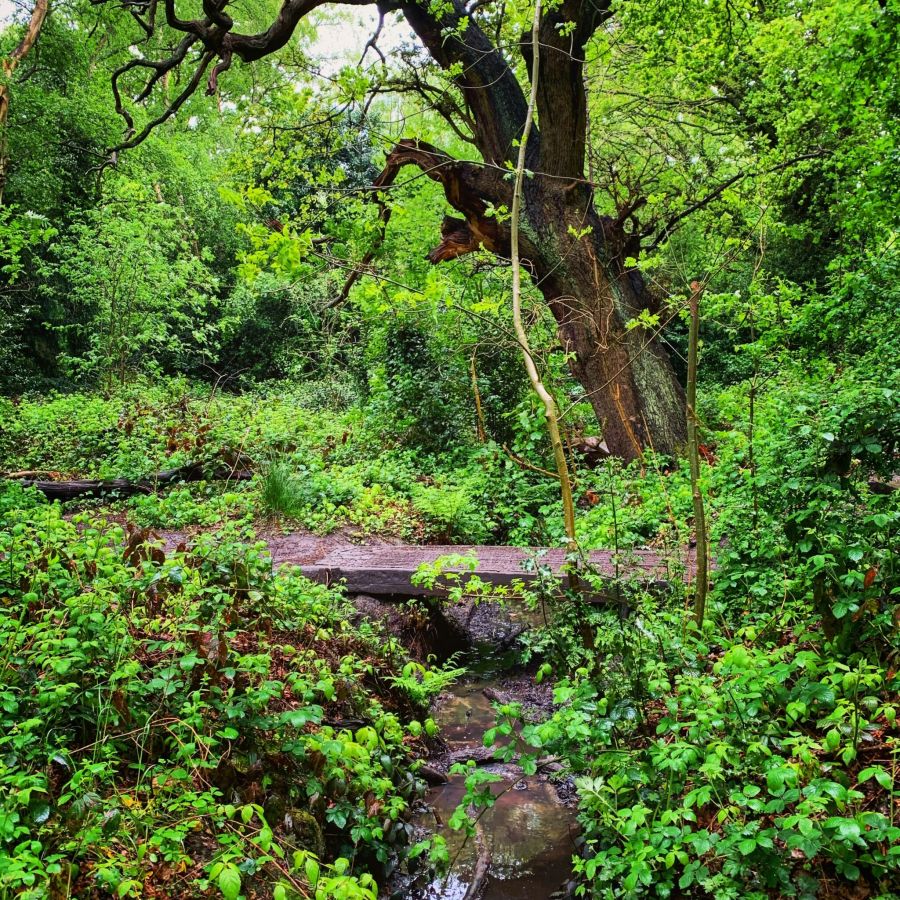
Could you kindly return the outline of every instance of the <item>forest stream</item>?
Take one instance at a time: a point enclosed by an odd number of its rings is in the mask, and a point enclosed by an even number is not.
[[[483,744],[484,733],[496,724],[496,702],[521,702],[528,716],[545,717],[552,706],[549,686],[535,685],[532,676],[518,668],[516,652],[503,649],[503,644],[477,642],[464,654],[461,663],[467,665],[468,675],[437,698],[433,714],[447,747],[442,763],[478,759],[482,770],[500,775],[502,780],[488,786],[497,798],[493,806],[476,815],[476,835],[467,837],[465,831],[453,831],[447,824],[465,794],[465,775],[450,775],[447,783],[433,786],[426,797],[427,810],[421,813],[416,824],[426,833],[438,833],[445,838],[451,863],[449,873],[405,894],[414,900],[534,900],[566,896],[578,829],[574,807],[574,790],[570,782],[539,770],[534,776],[522,777],[521,769],[513,764],[483,762],[490,757]]]

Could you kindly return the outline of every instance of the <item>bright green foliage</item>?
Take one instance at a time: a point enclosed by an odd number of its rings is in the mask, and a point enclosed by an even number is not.
[[[400,648],[368,625],[350,627],[341,597],[290,572],[274,575],[260,544],[201,539],[190,555],[167,555],[138,531],[126,536],[100,519],[62,520],[59,506],[18,507],[26,498],[11,492],[0,531],[5,607],[0,623],[3,673],[0,705],[4,717],[0,774],[0,878],[4,891],[37,897],[68,883],[76,895],[104,885],[124,896],[142,896],[147,883],[170,891],[175,878],[180,896],[201,896],[208,881],[225,896],[235,896],[240,885],[316,883],[314,856],[338,852],[357,859],[353,871],[341,859],[322,871],[318,896],[374,897],[372,877],[359,873],[386,863],[409,842],[402,815],[421,787],[409,770],[403,737],[411,706],[407,691],[377,691],[374,685],[397,672],[408,678]],[[339,884],[354,885],[356,893],[340,894]]]
[[[207,267],[208,254],[192,243],[189,225],[178,209],[158,200],[138,184],[126,181],[116,185],[109,205],[91,210],[69,228],[64,238],[50,247],[57,264],[52,271],[64,273],[65,294],[54,298],[56,304],[65,308],[64,345],[72,348],[63,361],[77,375],[94,375],[103,385],[122,384],[136,373],[158,371],[162,366],[182,371],[214,347],[208,307],[216,280]]]
[[[448,206],[441,186],[410,168],[379,198],[392,210],[388,229],[369,189],[396,138],[416,136],[469,160],[468,122],[441,118],[461,97],[454,74],[415,56],[416,95],[364,97],[376,80],[410,81],[405,52],[312,80],[313,26],[306,21],[283,53],[221,73],[215,100],[195,95],[145,142],[104,165],[123,131],[108,89],[112,67],[166,50],[171,33],[147,37],[127,14],[80,1],[54,5],[35,50],[15,75],[7,135],[11,166],[0,219],[0,466],[64,477],[141,479],[196,461],[207,480],[135,495],[57,507],[15,484],[0,490],[0,840],[0,893],[143,896],[371,897],[410,842],[409,805],[421,789],[412,760],[438,730],[426,706],[460,671],[422,666],[367,622],[352,625],[341,597],[271,567],[249,528],[337,531],[425,542],[560,546],[561,510],[542,416],[529,392],[510,328],[508,267],[485,251],[434,267],[427,259]],[[522,637],[519,649],[539,681],[556,680],[557,713],[539,725],[506,703],[488,740],[511,737],[500,754],[530,774],[550,756],[577,780],[584,845],[574,861],[583,896],[895,896],[900,889],[897,697],[900,520],[899,209],[900,8],[896,0],[692,0],[670,5],[617,2],[586,48],[590,178],[597,210],[623,221],[632,238],[623,263],[640,268],[656,301],[630,324],[660,334],[682,367],[688,284],[703,280],[699,417],[714,569],[707,621],[693,633],[685,623],[692,590],[673,567],[670,591],[585,580],[618,602],[601,609],[559,599],[540,555],[530,599],[551,623]],[[530,285],[525,310],[540,373],[557,396],[573,467],[580,546],[614,550],[621,569],[634,548],[679,548],[692,540],[692,501],[685,463],[649,454],[629,466],[583,458],[577,447],[603,430],[567,368],[568,348]],[[468,4],[526,82],[517,45],[533,14],[528,4]],[[452,600],[509,599],[472,575],[472,558],[450,556],[418,573],[421,585],[446,584]],[[119,83],[139,130],[181,82],[174,72],[144,106],[131,104],[148,71],[137,65]],[[465,766],[465,804],[490,805],[490,772]],[[268,27],[269,6],[228,5],[243,31]],[[198,533],[189,553],[164,553],[144,529],[164,531],[173,546]],[[417,843],[408,856],[449,863],[442,841]],[[0,56],[18,38],[18,26],[0,32]],[[347,274],[365,260],[365,273],[345,292]]]
[[[832,867],[851,882],[862,878],[885,892],[900,874],[900,832],[890,811],[897,798],[897,680],[861,654],[838,656],[815,633],[801,633],[788,614],[725,639],[678,637],[677,619],[643,602],[639,621],[624,624],[608,614],[594,615],[595,643],[591,664],[555,686],[560,709],[547,723],[522,726],[522,737],[541,754],[563,753],[576,773],[586,845],[576,866],[598,897],[667,896],[690,890],[719,897],[816,896],[820,877]]]

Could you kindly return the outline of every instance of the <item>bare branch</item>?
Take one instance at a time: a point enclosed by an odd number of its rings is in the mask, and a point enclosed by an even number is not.
[[[155,128],[175,115],[181,107],[195,92],[207,68],[216,54],[212,51],[205,51],[201,57],[200,62],[191,79],[185,88],[171,104],[158,116],[147,123],[143,129],[115,147],[110,153],[114,155],[121,151],[134,148],[144,141],[152,132]]]
[[[387,61],[384,54],[376,44],[383,30],[385,18],[385,11],[380,6],[379,11],[379,19],[375,30],[364,46],[359,63],[362,64],[369,49],[372,49],[379,57],[383,66],[387,66]]]
[[[159,61],[153,61],[139,58],[130,60],[115,70],[111,78],[112,89],[116,112],[127,122],[126,142],[134,135],[134,125],[133,118],[123,103],[118,81],[128,72],[138,68],[143,68],[153,70],[143,89],[136,98],[134,102],[141,102],[149,97],[154,87],[163,76],[178,66],[185,58],[189,50],[198,39],[195,35],[188,34],[179,44],[170,57]],[[115,150],[123,149],[121,145]]]
[[[218,78],[220,74],[228,70],[231,66],[233,55],[230,50],[224,50],[220,59],[212,69],[207,83],[206,94],[209,96],[215,95],[218,88]]]

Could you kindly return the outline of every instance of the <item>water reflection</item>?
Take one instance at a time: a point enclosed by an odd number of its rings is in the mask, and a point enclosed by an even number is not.
[[[505,777],[490,788],[497,798],[494,806],[482,813],[479,819],[480,841],[449,829],[446,824],[465,793],[463,776],[453,776],[448,784],[432,789],[427,800],[432,811],[421,824],[444,836],[453,865],[448,876],[410,894],[411,900],[468,900],[479,856],[489,855],[490,863],[484,889],[478,896],[487,900],[545,900],[561,888],[570,876],[570,864],[577,827],[573,811],[561,804],[553,785],[542,775],[521,779],[514,766],[493,765],[484,767]],[[451,751],[481,748],[484,731],[494,725],[494,713],[490,700],[482,693],[491,681],[479,681],[457,686],[435,713]]]

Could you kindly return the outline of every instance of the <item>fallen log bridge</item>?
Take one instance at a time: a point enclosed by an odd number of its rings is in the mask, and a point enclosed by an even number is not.
[[[281,558],[278,562],[298,562],[305,577],[328,584],[343,583],[348,593],[385,597],[446,596],[456,587],[461,586],[466,596],[476,592],[465,588],[471,575],[490,585],[512,587],[519,583],[528,588],[541,576],[536,568],[543,568],[549,578],[566,587],[571,582],[566,570],[566,553],[563,549],[520,548],[493,546],[428,545],[424,546],[379,544],[371,547],[346,545],[334,548],[313,559]],[[632,583],[651,590],[665,590],[674,583],[693,580],[695,569],[694,551],[683,548],[677,551],[663,552],[644,550],[625,551],[617,555],[610,551],[592,551],[585,554],[585,562],[596,576],[594,585],[587,588],[586,596],[599,602],[621,599],[623,585]],[[433,567],[437,564],[442,574],[424,581],[415,576],[423,567]],[[448,558],[447,566],[440,565],[441,558]]]
[[[158,472],[149,478],[135,481],[121,478],[113,479],[56,481],[15,478],[22,487],[34,487],[51,500],[67,501],[82,498],[115,495],[122,497],[131,495],[153,493],[163,487],[180,482],[192,482],[215,479],[246,480],[252,477],[252,472],[245,470],[235,470],[230,467],[221,467],[211,473],[207,464],[195,462],[172,469]]]

